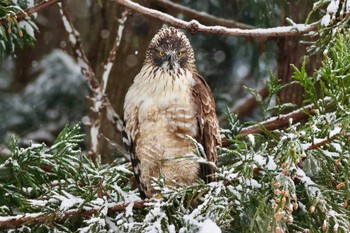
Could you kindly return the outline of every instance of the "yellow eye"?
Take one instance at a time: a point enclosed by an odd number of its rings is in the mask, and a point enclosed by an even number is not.
[[[159,51],[160,58],[161,57],[165,56],[164,55],[164,51]]]
[[[178,55],[180,58],[183,54],[183,52],[181,51],[180,52],[179,50]]]

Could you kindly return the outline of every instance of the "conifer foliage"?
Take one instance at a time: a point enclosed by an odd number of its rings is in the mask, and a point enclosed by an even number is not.
[[[296,123],[290,120],[290,125],[286,128],[258,134],[243,135],[239,133],[244,126],[234,116],[229,114],[230,126],[228,130],[223,130],[231,143],[228,148],[222,148],[216,177],[218,181],[208,184],[200,183],[180,189],[174,189],[164,186],[162,180],[154,180],[154,184],[159,193],[154,199],[141,201],[132,185],[132,173],[128,164],[115,163],[107,165],[94,165],[79,148],[79,144],[83,139],[79,126],[64,129],[51,147],[40,144],[33,144],[27,148],[18,148],[15,139],[10,147],[12,155],[1,164],[1,208],[0,227],[17,227],[17,230],[35,231],[39,230],[69,232],[78,230],[84,232],[106,232],[110,230],[117,232],[195,232],[211,227],[218,230],[232,232],[289,232],[305,231],[316,232],[328,230],[346,232],[350,227],[350,215],[348,210],[350,149],[349,116],[349,94],[350,40],[348,36],[339,34],[334,45],[324,59],[321,67],[312,77],[308,77],[304,69],[295,69],[294,77],[306,89],[306,101],[313,105],[313,114],[303,123]]]
[[[34,1],[33,0],[23,1],[18,1],[18,4],[14,4],[12,0],[2,0],[0,3],[0,58],[14,52],[14,45],[19,45],[17,46],[23,47],[24,45],[33,44],[35,40],[34,33],[37,29],[36,25],[32,22],[30,18],[23,10],[33,5]],[[26,19],[19,22],[18,23],[17,19],[18,15],[22,15],[21,16]]]
[[[9,146],[10,154],[0,156],[0,231],[20,232],[187,232],[348,232],[350,228],[350,213],[348,204],[350,196],[349,170],[350,166],[350,101],[350,37],[348,31],[348,17],[340,17],[342,7],[349,12],[347,1],[318,1],[315,7],[330,3],[318,35],[319,39],[314,48],[322,49],[320,68],[310,76],[306,72],[307,58],[301,68],[294,67],[294,78],[305,90],[305,107],[295,110],[295,113],[303,113],[306,117],[297,120],[291,117],[286,127],[277,127],[273,130],[267,129],[266,123],[276,122],[286,116],[282,114],[286,106],[270,106],[276,94],[284,87],[273,76],[267,83],[270,95],[264,101],[257,92],[251,91],[260,102],[265,121],[253,125],[260,130],[250,131],[251,127],[248,123],[241,123],[236,116],[228,111],[227,116],[229,123],[228,129],[221,129],[227,143],[220,151],[214,182],[207,184],[200,182],[181,188],[174,188],[164,185],[162,178],[154,180],[153,184],[158,193],[151,199],[141,200],[133,181],[133,175],[130,164],[122,160],[117,160],[110,164],[100,164],[91,160],[82,149],[82,143],[85,139],[80,126],[65,127],[51,146],[33,143],[26,147],[21,147],[17,139],[13,138]],[[8,1],[0,2],[0,10],[5,9],[9,12],[11,5]],[[3,28],[9,28],[12,15]],[[204,159],[199,157],[197,161],[205,163]],[[198,157],[202,148],[198,145]],[[4,35],[0,29],[0,37]]]

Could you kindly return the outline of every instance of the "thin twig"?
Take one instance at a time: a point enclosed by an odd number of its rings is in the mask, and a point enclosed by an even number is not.
[[[106,65],[104,67],[104,71],[102,75],[102,79],[101,88],[104,96],[105,96],[105,92],[107,87],[108,81],[113,65],[115,62],[116,56],[119,49],[123,34],[125,26],[126,21],[128,17],[129,11],[126,9],[122,14],[121,18],[118,20],[119,24],[114,44],[109,54],[108,60]],[[116,130],[116,131],[121,132],[122,130],[123,121],[122,120],[119,116],[114,110],[110,103],[110,101],[106,101],[105,100],[104,105],[106,111],[106,115],[109,122],[113,125]]]
[[[233,28],[248,29],[254,29],[255,27],[250,25],[222,18],[217,17],[212,15],[205,12],[200,12],[168,0],[152,0],[151,2],[158,6],[165,8],[170,9],[169,11],[175,14],[179,14],[180,13],[184,15],[188,18],[194,19],[204,24],[213,26],[216,25]]]
[[[306,150],[306,151],[313,150],[317,149],[331,142],[336,138],[337,138],[338,135],[334,135],[334,136],[323,140],[317,143],[310,145]]]
[[[292,26],[283,26],[271,28],[259,29],[247,29],[231,28],[220,26],[207,26],[202,24],[195,20],[190,21],[188,22],[177,18],[165,13],[152,9],[143,6],[137,3],[133,2],[129,0],[112,0],[115,2],[128,8],[143,14],[151,17],[156,18],[170,25],[180,28],[188,30],[194,34],[200,32],[214,34],[218,34],[230,36],[266,38],[271,37],[299,36],[308,32],[315,30],[319,24],[319,22],[314,23],[305,25],[306,24],[296,24]]]
[[[102,82],[101,84],[102,92],[105,93],[107,86],[108,81],[114,62],[116,58],[116,55],[119,49],[120,44],[122,39],[123,33],[125,27],[125,23],[128,17],[128,11],[127,9],[122,13],[122,17],[118,20],[119,24],[117,32],[117,35],[113,46],[109,54],[108,60],[106,65],[104,65],[104,71],[102,77]]]
[[[121,154],[128,160],[126,161],[130,161],[130,159],[129,155],[124,146],[121,145],[113,141],[104,135],[102,134],[100,134],[99,137],[103,139],[113,147]]]
[[[62,213],[51,214],[47,213],[40,213],[22,214],[14,216],[0,216],[0,228],[2,229],[19,227],[19,226],[35,224],[49,222],[58,222],[75,217],[87,218],[91,217],[99,212],[100,208],[90,208],[92,209],[73,210],[69,210]],[[108,207],[108,213],[112,213],[124,211],[130,203],[117,203],[119,204],[114,204]],[[140,200],[142,201],[137,201],[133,203],[133,208],[138,209],[142,208],[146,205],[153,202],[150,200],[146,201]]]
[[[43,0],[42,2],[26,9],[26,10],[19,12],[16,15],[16,20],[19,21],[25,18],[26,17],[45,9],[54,4],[61,1],[62,0]],[[5,17],[0,20],[0,24],[3,25],[8,23],[8,21]]]

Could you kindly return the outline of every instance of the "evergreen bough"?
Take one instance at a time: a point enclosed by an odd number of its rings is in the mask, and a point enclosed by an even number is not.
[[[20,21],[17,20],[17,16],[19,13],[26,14],[23,10],[31,6],[34,1],[30,0],[22,0],[15,3],[11,0],[1,0],[0,3],[0,58],[14,53],[15,45],[22,47],[28,45],[33,45],[35,41],[34,32],[38,30],[35,24],[29,16],[26,17]]]
[[[268,131],[261,126],[262,133],[251,135],[240,134],[245,125],[241,124],[234,115],[228,113],[229,129],[223,131],[231,145],[221,150],[216,177],[217,181],[209,184],[197,183],[187,187],[174,189],[165,186],[163,180],[154,180],[154,184],[159,193],[156,197],[150,200],[142,201],[132,183],[133,175],[128,164],[120,164],[118,160],[109,165],[93,164],[79,148],[79,143],[84,139],[79,126],[64,129],[51,147],[40,144],[33,144],[26,148],[19,148],[14,139],[11,147],[11,156],[3,160],[0,169],[0,193],[3,198],[0,201],[0,226],[4,227],[3,223],[12,216],[17,216],[17,220],[24,216],[38,216],[36,220],[27,221],[17,225],[12,225],[17,231],[32,232],[109,232],[196,232],[210,225],[219,226],[223,232],[318,232],[322,231],[347,232],[350,227],[349,197],[350,135],[348,131],[350,120],[350,105],[349,101],[350,87],[350,40],[348,35],[336,34],[336,41],[324,58],[321,67],[310,78],[303,67],[299,69],[295,68],[294,77],[306,90],[305,100],[307,104],[313,104],[313,113],[302,123],[290,121],[289,126],[283,129]]]
[[[321,67],[310,78],[306,73],[305,64],[299,69],[294,66],[294,79],[305,88],[305,103],[313,106],[312,114],[302,122],[295,122],[291,119],[287,128],[269,131],[261,125],[261,133],[255,134],[243,135],[245,125],[239,122],[235,116],[228,113],[229,129],[222,131],[231,145],[221,149],[216,177],[217,181],[209,184],[197,183],[187,187],[176,189],[165,186],[163,180],[154,180],[154,184],[159,193],[154,199],[142,201],[132,183],[133,177],[129,164],[116,161],[111,164],[95,164],[80,150],[80,144],[84,139],[79,125],[72,128],[66,127],[60,134],[52,146],[41,144],[32,144],[26,148],[21,148],[15,138],[9,148],[12,154],[8,157],[1,155],[0,176],[0,227],[2,231],[23,232],[197,232],[209,227],[219,226],[223,232],[348,232],[350,228],[349,196],[350,136],[348,129],[350,123],[349,104],[350,74],[350,39],[348,35],[348,17],[341,18],[341,5],[333,12],[327,13],[337,16],[319,31],[320,40],[314,45],[314,51],[323,50],[323,61]],[[11,1],[5,0],[0,2],[0,18],[7,21],[0,25],[0,56],[12,53],[14,43],[22,44],[26,38],[31,41],[31,34],[26,32],[17,21],[15,15],[22,10]],[[270,79],[268,86],[271,95],[263,102],[256,92],[251,91],[261,102],[264,117],[269,117],[278,110],[284,110],[287,106],[270,107],[272,98],[283,86],[279,86],[275,79]],[[316,5],[321,7],[330,1],[319,1]],[[35,26],[28,21],[31,26],[30,32]]]

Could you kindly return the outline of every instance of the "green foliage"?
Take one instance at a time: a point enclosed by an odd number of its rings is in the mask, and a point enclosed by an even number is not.
[[[269,78],[266,82],[266,86],[268,91],[268,95],[266,99],[263,99],[259,92],[255,89],[244,86],[244,89],[252,95],[260,106],[262,119],[257,119],[260,120],[265,120],[272,115],[275,115],[280,114],[287,111],[285,110],[287,110],[295,108],[294,104],[286,103],[282,104],[278,104],[279,100],[277,99],[277,95],[281,90],[290,85],[292,85],[296,83],[297,82],[290,82],[285,84],[281,84],[281,81],[277,78],[271,74]]]
[[[321,26],[318,32],[313,35],[314,37],[318,38],[316,43],[309,47],[309,51],[313,53],[321,53],[325,55],[329,53],[330,49],[337,43],[337,34],[342,33],[348,33],[349,29],[349,9],[350,5],[348,5],[347,1],[336,1],[318,0],[314,5],[313,11],[311,11],[307,20],[308,21],[312,14],[323,9],[327,6],[326,14],[323,17],[321,21]]]
[[[300,70],[293,66],[294,72],[293,76],[304,88],[306,94],[305,97],[305,101],[310,102],[322,109],[328,109],[325,105],[329,101],[324,101],[320,102],[319,99],[327,99],[338,105],[337,111],[340,111],[344,113],[348,110],[349,103],[350,83],[349,67],[350,61],[350,48],[348,45],[350,41],[349,37],[347,35],[338,33],[334,37],[335,40],[333,45],[324,57],[320,69],[313,73],[313,77],[309,77],[305,69],[305,60]],[[318,106],[321,102],[322,106]]]
[[[330,55],[325,57],[323,62],[322,67],[316,74],[319,78],[321,95],[330,97],[334,101],[338,102],[340,106],[349,106],[350,80],[349,68],[350,60],[350,49],[348,45],[350,41],[349,36],[342,34],[338,34],[336,37],[336,41],[333,48],[330,51]],[[345,112],[348,109],[344,109]]]
[[[350,159],[350,116],[349,112],[350,78],[349,74],[350,60],[350,35],[337,33],[332,35],[332,43],[328,44],[321,66],[311,77],[306,73],[306,58],[301,68],[293,67],[295,81],[305,88],[305,103],[312,103],[314,108],[307,119],[301,123],[290,121],[289,126],[283,129],[257,134],[241,135],[243,124],[233,115],[228,112],[229,128],[222,131],[231,143],[229,147],[220,149],[219,162],[215,182],[208,184],[200,182],[181,188],[174,188],[165,185],[163,179],[154,179],[154,186],[158,193],[153,199],[147,200],[143,207],[137,207],[136,203],[141,203],[136,190],[132,185],[132,173],[128,164],[122,164],[118,161],[107,165],[93,164],[79,148],[80,144],[84,139],[79,126],[72,128],[66,127],[57,138],[52,146],[31,143],[27,148],[20,148],[15,138],[10,146],[11,156],[0,162],[0,213],[2,217],[31,213],[51,216],[61,216],[67,213],[80,213],[85,210],[96,210],[92,216],[77,216],[58,221],[53,217],[44,222],[16,228],[12,231],[37,232],[198,232],[211,226],[220,227],[223,232],[282,232],[347,232],[350,228],[350,213],[348,205],[350,185],[349,179]],[[272,106],[275,94],[285,87],[272,77],[267,84],[270,95],[264,102],[256,91],[249,89],[262,106],[265,118],[271,122],[279,118],[271,115],[278,115],[289,106]],[[110,206],[123,203],[126,209],[109,211]]]
[[[79,149],[79,144],[85,139],[80,132],[80,125],[73,128],[67,127],[61,132],[52,146],[48,147],[43,144],[31,144],[28,148],[24,149],[17,147],[15,138],[10,147],[12,154],[7,160],[2,163],[0,167],[1,181],[0,192],[3,198],[0,201],[0,215],[5,216],[21,213],[46,213],[51,214],[56,212],[87,208],[107,208],[105,200],[102,198],[100,193],[108,193],[109,199],[115,202],[124,201],[133,193],[127,194],[122,190],[130,190],[130,184],[126,182],[133,174],[122,165],[115,164],[99,166],[94,165]],[[55,229],[71,229],[76,229],[84,225],[81,221],[76,222],[76,218],[65,222],[65,226],[55,222]],[[32,229],[50,229],[50,222],[34,225]]]
[[[14,53],[14,45],[21,47],[28,45],[33,45],[35,40],[34,35],[34,31],[38,29],[35,24],[31,21],[29,17],[26,17],[26,19],[17,20],[17,14],[22,11],[30,5],[28,3],[33,1],[18,1],[18,6],[9,0],[2,0],[0,3],[0,58],[10,54]]]
[[[228,113],[229,129],[223,131],[232,144],[227,148],[221,148],[215,182],[208,184],[201,182],[181,188],[166,187],[163,179],[154,179],[154,187],[159,193],[141,208],[134,206],[140,201],[137,191],[131,185],[132,173],[127,165],[120,165],[118,161],[108,165],[94,165],[78,147],[83,139],[79,126],[72,128],[65,128],[50,147],[40,144],[31,144],[27,149],[19,148],[14,139],[10,148],[12,155],[0,165],[0,195],[4,197],[0,202],[0,215],[7,216],[29,213],[36,213],[59,216],[70,211],[93,209],[97,212],[91,217],[72,217],[64,221],[56,221],[52,218],[43,223],[32,224],[15,230],[54,232],[72,232],[76,231],[89,232],[197,232],[210,226],[220,227],[223,232],[275,232],[281,230],[285,232],[319,232],[323,230],[346,232],[350,227],[350,213],[347,206],[350,195],[349,171],[350,167],[349,96],[349,82],[348,67],[350,67],[350,38],[346,35],[338,35],[336,43],[330,50],[330,55],[325,57],[321,67],[310,77],[306,73],[304,65],[299,69],[294,67],[294,77],[306,90],[306,103],[314,103],[313,113],[303,124],[290,122],[289,126],[284,129],[261,134],[240,135],[243,126],[236,117]],[[271,80],[268,85],[271,93],[276,93],[282,88],[276,80]],[[126,203],[126,209],[119,211],[108,211],[109,207],[118,203]]]
[[[294,69],[293,78],[295,79],[304,87],[305,95],[305,99],[307,100],[311,100],[313,104],[317,105],[318,101],[318,96],[314,79],[310,79],[307,74],[305,67],[306,63],[306,59],[304,59],[304,60],[300,69],[300,71],[298,68],[293,65],[292,64],[293,71]]]

